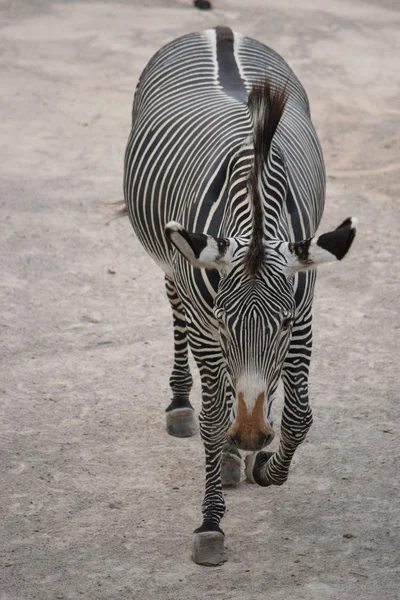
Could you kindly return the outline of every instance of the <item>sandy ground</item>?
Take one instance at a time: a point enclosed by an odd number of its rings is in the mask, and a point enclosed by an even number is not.
[[[399,292],[398,243],[399,235],[400,15],[398,1],[220,0],[212,14],[194,10],[189,0],[111,2],[4,1],[0,2],[1,289],[0,558],[0,600],[55,600],[168,599],[256,600],[395,599],[399,588],[399,411],[398,384]],[[282,488],[263,489],[245,484],[226,494],[228,509],[224,522],[228,562],[214,570],[198,566],[190,561],[191,532],[199,524],[203,482],[203,451],[199,437],[180,441],[166,435],[164,423],[172,355],[171,314],[164,293],[162,275],[140,247],[126,219],[107,225],[108,212],[97,203],[122,197],[122,161],[129,125],[133,90],[142,67],[160,45],[181,34],[221,23],[266,42],[285,56],[306,87],[326,159],[328,176],[325,230],[351,214],[360,218],[360,232],[352,251],[343,264],[321,270],[315,305],[315,346],[311,378],[311,394],[315,423],[306,442],[297,452],[288,483]],[[198,411],[200,400],[197,373],[193,401]]]

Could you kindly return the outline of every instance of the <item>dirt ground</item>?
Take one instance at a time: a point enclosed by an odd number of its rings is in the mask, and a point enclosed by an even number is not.
[[[191,8],[191,1],[0,1],[1,282],[0,559],[0,600],[109,600],[113,599],[174,600],[313,600],[396,599],[399,591],[399,453],[400,423],[397,370],[399,357],[399,241],[400,6],[397,0],[279,0],[216,0],[217,10],[205,13]],[[159,46],[180,34],[224,23],[273,47],[287,59],[307,89],[327,164],[327,203],[322,229],[327,229],[352,214],[359,218],[359,235],[350,254],[342,264],[321,269],[315,303],[315,340],[311,379],[311,396],[315,422],[306,442],[296,454],[289,480],[282,488],[261,488],[244,483],[226,494],[228,511],[224,520],[228,562],[215,569],[200,567],[190,560],[191,531],[199,525],[203,483],[203,450],[199,436],[181,441],[166,435],[164,410],[170,399],[168,380],[172,362],[172,318],[164,294],[162,274],[141,249],[126,219],[107,224],[109,213],[100,203],[122,198],[122,164],[135,83],[146,62]],[[200,402],[198,374],[192,399],[198,411]],[[279,397],[275,415],[282,409]]]

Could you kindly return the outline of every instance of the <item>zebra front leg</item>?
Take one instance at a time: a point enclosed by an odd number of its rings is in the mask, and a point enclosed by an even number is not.
[[[228,422],[224,428],[219,428],[213,420],[209,421],[202,412],[200,416],[200,430],[205,449],[206,463],[206,469],[205,494],[203,504],[203,523],[194,533],[192,543],[192,558],[195,563],[210,566],[216,566],[224,562],[224,533],[220,527],[220,522],[225,512],[225,503],[222,490],[221,470],[222,458],[222,452],[225,442],[226,431],[228,427]]]
[[[247,478],[250,482],[263,486],[276,485],[282,485],[287,480],[292,459],[297,447],[303,442],[312,423],[312,412],[308,402],[307,385],[305,381],[303,385],[290,390],[290,401],[285,390],[285,402],[282,417],[280,445],[276,453],[267,452],[263,451],[249,455],[245,460],[245,470]]]
[[[202,393],[203,399],[202,408],[199,419],[201,436],[205,450],[205,493],[202,510],[203,514],[203,524],[194,532],[192,544],[192,557],[195,563],[211,566],[215,566],[224,562],[224,534],[219,525],[225,511],[225,503],[222,490],[221,471],[223,449],[226,445],[226,433],[229,427],[230,401],[226,396],[226,387],[223,374],[219,372],[221,368],[221,360],[218,365],[200,367],[202,382]]]
[[[282,485],[287,480],[292,459],[297,448],[304,440],[312,424],[313,419],[308,394],[308,377],[312,346],[311,315],[295,327],[293,331],[291,346],[282,373],[285,393],[285,397],[281,423],[281,438],[279,447],[276,453],[262,451],[248,456],[245,460],[245,470],[247,478],[250,482],[263,486],[276,485]],[[301,338],[301,349],[297,339]]]
[[[174,347],[174,364],[169,383],[173,393],[173,397],[169,405],[166,410],[166,429],[169,434],[176,437],[189,437],[195,435],[197,428],[197,424],[194,409],[189,400],[189,396],[193,381],[189,368],[188,359],[188,342],[185,316],[183,307],[175,287],[173,280],[166,276],[165,281],[166,292],[170,303],[173,315]]]

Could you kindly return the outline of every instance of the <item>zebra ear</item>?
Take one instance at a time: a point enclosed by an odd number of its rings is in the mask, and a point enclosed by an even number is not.
[[[290,274],[294,272],[317,266],[323,263],[335,262],[343,259],[349,250],[355,237],[356,233],[357,220],[354,218],[347,218],[342,224],[333,231],[300,242],[288,243],[285,249],[285,253]]]
[[[231,240],[227,238],[216,238],[212,236],[203,234],[189,233],[178,223],[171,221],[165,227],[165,232],[167,237],[170,241],[178,250],[194,267],[214,269],[225,269],[231,260]]]

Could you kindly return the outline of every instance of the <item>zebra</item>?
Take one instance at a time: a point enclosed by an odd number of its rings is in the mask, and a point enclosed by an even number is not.
[[[168,433],[183,437],[196,433],[196,418],[189,398],[192,382],[188,361],[189,347],[201,374],[202,406],[199,417],[200,431],[205,451],[205,493],[202,507],[203,521],[192,537],[192,559],[199,564],[216,565],[224,561],[224,534],[219,525],[225,511],[222,485],[237,485],[240,479],[241,450],[248,451],[244,468],[248,481],[262,486],[281,485],[286,481],[294,451],[304,440],[313,420],[307,391],[312,342],[312,304],[317,264],[342,260],[353,242],[357,221],[349,217],[335,231],[315,236],[323,213],[325,194],[325,171],[321,147],[311,120],[308,99],[304,88],[283,58],[264,44],[224,27],[217,27],[177,38],[160,49],[151,59],[140,76],[134,96],[131,131],[127,144],[124,165],[124,209],[142,246],[164,272],[167,296],[172,307],[174,335],[174,364],[170,380],[173,398],[166,410]],[[274,438],[272,407],[279,380],[283,380],[284,400],[279,447],[275,454],[264,450]]]

